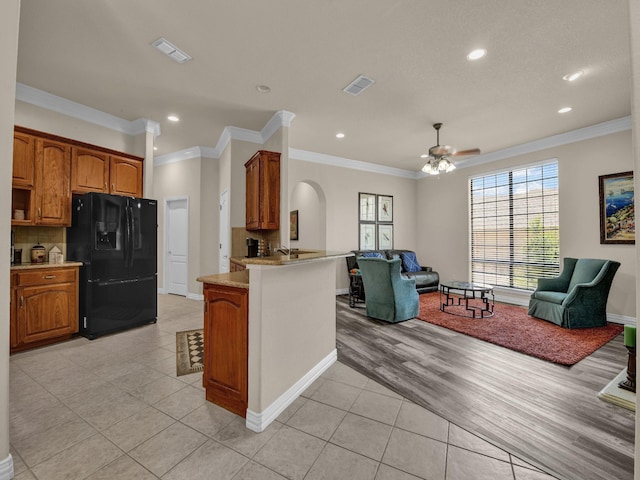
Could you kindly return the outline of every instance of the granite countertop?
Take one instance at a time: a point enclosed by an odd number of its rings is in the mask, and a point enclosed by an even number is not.
[[[62,263],[41,263],[35,264],[29,263],[13,264],[10,266],[10,270],[23,270],[36,269],[49,268],[72,267],[79,267],[83,265],[83,262],[70,261],[66,261]]]
[[[306,250],[302,249],[298,251],[294,248],[294,253],[287,255],[278,254],[265,257],[238,258],[234,259],[245,265],[270,265],[274,266],[283,265],[288,265],[300,263],[307,263],[326,260],[326,259],[348,257],[354,254],[351,252],[335,252],[320,250]]]
[[[240,288],[249,288],[249,271],[244,271],[216,274],[201,276],[197,278],[197,281],[204,283],[223,285]]]

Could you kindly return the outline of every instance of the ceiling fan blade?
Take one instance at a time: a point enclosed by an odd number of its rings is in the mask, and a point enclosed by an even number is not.
[[[448,145],[437,145],[430,148],[429,151],[430,156],[437,157],[448,155],[453,151],[452,147]]]
[[[481,153],[481,150],[478,148],[473,148],[475,149],[470,149],[466,150],[458,151],[451,153],[451,156],[460,156],[477,155]]]

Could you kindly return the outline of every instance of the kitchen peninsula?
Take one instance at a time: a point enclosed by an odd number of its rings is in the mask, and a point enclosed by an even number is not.
[[[301,251],[296,253],[242,259],[248,270],[198,277],[198,281],[203,282],[205,303],[204,323],[205,345],[203,382],[207,392],[207,399],[245,417],[247,428],[257,432],[261,432],[319,376],[337,360],[335,318],[336,260],[353,254],[322,251]]]

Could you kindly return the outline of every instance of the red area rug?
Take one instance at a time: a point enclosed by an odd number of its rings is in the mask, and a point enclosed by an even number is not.
[[[525,307],[501,303],[495,303],[494,316],[485,319],[458,316],[440,311],[440,293],[420,294],[420,310],[418,319],[529,355],[555,363],[569,366],[575,364],[607,343],[623,331],[623,325],[611,324],[603,327],[568,330],[546,321],[529,316]]]

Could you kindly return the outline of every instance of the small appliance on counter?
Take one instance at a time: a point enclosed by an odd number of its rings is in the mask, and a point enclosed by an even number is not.
[[[249,258],[258,257],[259,241],[260,240],[252,238],[248,238],[246,239],[247,243],[247,257]]]
[[[34,264],[40,264],[45,262],[46,252],[45,247],[39,244],[34,246],[33,246],[31,250],[31,263]]]

